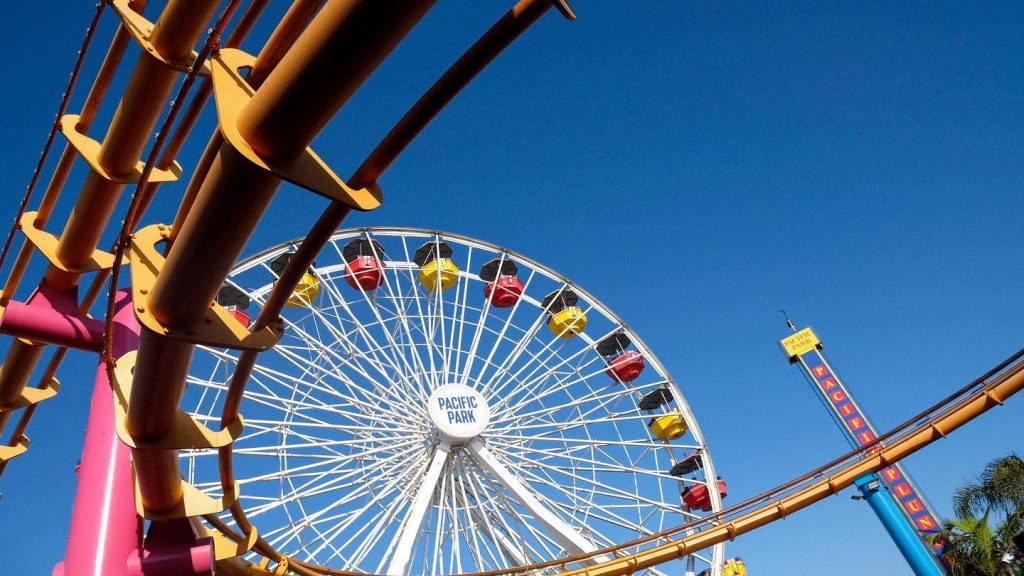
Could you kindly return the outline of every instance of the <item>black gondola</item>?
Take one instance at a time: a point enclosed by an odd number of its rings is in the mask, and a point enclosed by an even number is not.
[[[578,301],[578,297],[576,293],[570,289],[559,289],[549,294],[543,299],[542,306],[547,309],[549,313],[553,315],[566,308],[575,306]]]
[[[345,245],[342,251],[344,260],[348,263],[362,256],[368,256],[382,260],[385,256],[384,250],[380,243],[375,240],[371,240],[364,238],[359,238],[351,241]]]
[[[624,333],[618,332],[607,337],[599,342],[596,347],[597,352],[603,356],[613,356],[623,352],[631,343],[630,339]]]
[[[480,279],[486,282],[492,282],[500,276],[516,276],[518,273],[518,266],[510,259],[506,257],[504,260],[497,258],[487,262],[481,268],[479,274]]]
[[[660,407],[669,404],[674,400],[671,391],[666,387],[662,387],[651,391],[642,397],[638,405],[639,409],[644,410],[654,410]]]
[[[670,475],[678,477],[694,473],[696,471],[703,468],[703,463],[700,454],[696,452],[674,464],[669,473]]]
[[[416,250],[414,257],[414,262],[421,268],[428,263],[440,258],[445,259],[450,259],[453,252],[451,248],[447,243],[443,242],[429,241]]]
[[[217,293],[216,300],[219,305],[226,307],[234,307],[238,309],[244,310],[248,308],[250,304],[250,298],[238,288],[229,284],[224,284]]]
[[[294,256],[294,252],[285,252],[276,257],[270,264],[271,269],[279,278]],[[313,264],[306,272],[312,275],[313,271],[313,266],[315,266],[315,260]]]

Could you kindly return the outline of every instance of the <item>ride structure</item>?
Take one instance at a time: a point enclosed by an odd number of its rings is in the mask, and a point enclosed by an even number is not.
[[[105,7],[113,7],[121,23],[81,115],[62,114],[50,140],[59,130],[69,141],[39,209],[17,218],[26,239],[6,285],[2,330],[16,337],[2,371],[3,420],[22,410],[2,464],[27,451],[25,431],[38,403],[58,391],[53,375],[70,347],[102,353],[66,561],[54,570],[61,574],[177,573],[289,571],[306,574],[333,569],[313,564],[317,554],[283,555],[244,516],[242,490],[253,478],[235,478],[232,463],[251,453],[233,447],[267,431],[267,421],[242,419],[238,412],[249,375],[261,376],[257,354],[273,348],[289,359],[281,341],[288,316],[317,310],[318,297],[338,297],[338,278],[374,306],[388,302],[407,327],[410,301],[436,311],[438,321],[422,316],[402,347],[347,351],[364,356],[348,391],[359,396],[375,384],[378,396],[423,415],[421,444],[434,455],[424,470],[407,452],[399,496],[414,496],[400,533],[381,532],[366,542],[393,538],[377,569],[406,574],[413,559],[426,571],[435,568],[412,554],[439,477],[460,485],[459,500],[442,500],[456,525],[487,527],[493,564],[483,563],[478,549],[474,569],[503,568],[594,550],[622,539],[622,526],[642,537],[697,515],[681,507],[678,487],[699,483],[714,468],[683,395],[648,351],[650,382],[635,384],[643,358],[631,350],[632,369],[617,379],[584,331],[588,313],[608,330],[642,348],[637,337],[580,289],[522,257],[474,242],[465,262],[485,250],[496,256],[482,267],[484,308],[467,307],[466,285],[478,276],[458,269],[449,243],[460,239],[427,235],[414,256],[389,260],[376,239],[352,237],[334,268],[312,261],[350,209],[369,210],[381,204],[376,179],[411,139],[473,76],[552,5],[573,17],[564,2],[521,1],[458,61],[407,114],[346,184],[305,145],[433,3],[404,1],[401,8],[357,1],[295,3],[255,59],[237,49],[267,3],[252,2],[223,46],[219,37],[241,2],[229,2],[214,22],[215,3],[168,2],[155,24],[142,17],[143,3],[101,3],[80,54],[84,55]],[[262,264],[275,278],[258,297],[223,278],[267,204],[282,179],[306,188],[333,201],[310,235]],[[480,382],[448,382],[449,360],[417,348],[437,345],[423,326],[446,326],[444,294],[455,294],[461,338],[467,311],[511,309],[498,337],[484,332],[486,313],[479,318],[474,345],[494,341],[490,355],[478,362],[493,385],[508,387],[508,397],[483,399]],[[210,95],[216,101],[219,123],[172,223],[137,228],[157,188],[183,174],[174,159]],[[185,390],[196,344],[219,360],[232,353],[232,372],[216,379],[219,420],[203,410],[207,395],[191,413],[178,409]],[[84,136],[132,39],[142,51],[103,143]],[[617,427],[608,406],[622,408],[623,428],[675,402],[671,418],[678,429],[670,439],[620,432],[596,445],[594,436],[567,440],[565,426],[587,434],[594,427]],[[85,159],[90,172],[62,235],[42,231],[77,158]],[[522,467],[511,468],[499,432],[513,423],[524,426],[504,441],[518,459],[571,478],[571,485],[598,481],[589,492],[544,493],[537,483],[556,489],[567,482],[536,476],[524,485]],[[583,398],[548,406],[537,398],[512,396],[552,379],[565,389],[601,379],[586,412]],[[124,187],[137,185],[117,241],[110,253],[96,248]],[[51,267],[27,302],[12,299],[35,251],[46,256]],[[539,333],[510,321],[518,306],[538,310],[535,327],[548,327],[554,342],[532,349]],[[430,415],[437,392],[454,386],[475,405]],[[670,475],[674,448],[699,454],[702,465],[685,475]],[[182,82],[146,161],[137,161],[178,80]],[[407,375],[381,371],[378,355],[412,355]],[[26,386],[48,344],[59,345],[39,387]],[[416,269],[422,303],[399,284],[406,276],[386,276],[389,264],[395,273]],[[289,411],[288,430],[303,429],[290,419],[310,406],[306,390],[303,399],[278,398]],[[329,450],[365,444],[366,437],[322,442],[306,433],[304,441]],[[373,469],[364,450],[349,455],[364,488]],[[86,314],[109,281],[106,321],[91,320]],[[689,557],[687,571],[723,564],[721,545],[708,558]],[[557,291],[550,305],[527,295],[533,279]],[[197,462],[220,462],[217,481],[197,482]],[[663,391],[662,402],[641,412],[636,400],[654,388]],[[634,478],[630,491],[596,480],[623,472]],[[604,515],[613,532],[602,536],[580,513]],[[393,397],[408,377],[418,382],[422,396]],[[563,441],[563,454],[543,447],[549,425]],[[622,521],[621,504],[593,503],[605,498],[628,500],[635,519]],[[454,563],[445,571],[461,571],[459,529],[455,526]],[[80,302],[76,286],[90,276],[94,285]],[[561,408],[571,410],[578,422],[553,422]],[[210,22],[214,24],[199,53],[190,51]],[[481,428],[471,435],[450,426],[471,421]],[[309,457],[283,439],[292,461]],[[125,261],[131,288],[117,289]],[[640,485],[652,490],[639,515]],[[331,397],[332,416],[344,413],[337,397]],[[624,451],[622,466],[603,452]],[[375,318],[358,319],[364,336]],[[358,412],[370,406],[365,398],[349,407]],[[521,525],[530,528],[533,542],[523,542]],[[487,436],[489,404],[497,411]],[[687,432],[695,441],[670,446]],[[324,319],[316,313],[291,326]],[[183,481],[178,453],[189,467]],[[462,467],[471,452],[475,469]],[[596,371],[581,374],[583,360]],[[309,514],[306,527],[321,527]],[[526,424],[515,415],[529,409]],[[304,382],[302,370],[288,381]],[[544,463],[561,457],[564,467]],[[513,510],[509,496],[526,509]],[[200,87],[183,110],[195,83]],[[572,344],[572,356],[557,356]],[[330,351],[331,341],[314,344]],[[349,568],[363,565],[343,558]]]
[[[877,473],[864,476],[856,481],[856,485],[914,572],[919,576],[939,576],[947,572],[940,558],[944,545],[937,537],[942,533],[938,517],[900,463],[895,463]],[[799,366],[803,375],[822,401],[837,425],[854,448],[873,444],[877,438],[877,432],[824,355],[821,341],[810,327],[797,331],[795,325],[787,319],[787,325],[795,332],[778,343],[789,363]]]
[[[377,181],[404,148],[471,79],[553,5],[569,19],[574,15],[564,0],[520,0],[430,87],[346,181],[339,178],[308,144],[433,5],[432,0],[295,0],[255,57],[237,49],[259,20],[267,0],[251,0],[227,33],[241,4],[167,0],[153,22],[143,15],[146,1],[108,0],[98,5],[55,122],[3,252],[1,266],[18,230],[24,237],[3,287],[0,332],[14,336],[0,371],[0,471],[28,451],[27,430],[39,407],[60,390],[55,376],[69,349],[100,354],[65,560],[53,572],[60,575],[219,574],[348,574],[347,568],[393,573],[460,572],[471,566],[490,575],[527,573],[632,574],[682,559],[684,571],[740,572],[741,561],[726,562],[720,544],[834,494],[948,433],[1021,390],[1024,372],[1020,353],[950,397],[875,442],[752,500],[722,510],[724,488],[680,390],[637,336],[584,290],[528,258],[472,239],[413,230],[335,231],[351,211],[373,211],[384,199]],[[283,180],[330,201],[304,239],[234,265]],[[218,122],[171,218],[147,213],[155,193],[186,173],[175,160],[212,95]],[[97,25],[109,7],[119,24],[78,115],[66,113]],[[129,47],[138,57],[102,141],[88,135]],[[53,212],[79,158],[88,172],[60,233],[51,232]],[[345,494],[315,510],[302,508],[329,481],[368,500],[355,508]],[[67,140],[36,210],[27,210],[58,134]],[[482,360],[468,351],[490,342],[512,351]],[[532,323],[494,332],[495,319],[511,319],[518,309]],[[45,258],[45,270],[34,282],[23,283],[35,254]],[[133,188],[119,228],[109,225],[128,186]],[[279,469],[260,473],[246,460],[276,458]],[[607,473],[630,476],[634,490],[604,479]],[[437,542],[446,555],[420,553],[417,543]],[[497,396],[483,384],[500,384],[516,393]],[[109,252],[98,249],[105,232],[116,236]],[[557,404],[554,391],[583,386]],[[343,527],[346,545],[334,540],[329,527]],[[619,467],[609,470],[614,445]],[[351,422],[323,422],[324,414]],[[340,558],[343,568],[322,565]]]
[[[706,488],[715,476],[712,458],[681,388],[634,332],[591,294],[534,260],[488,243],[454,234],[402,228],[374,228],[333,233],[310,275],[316,278],[316,297],[282,312],[286,335],[253,365],[249,389],[238,410],[245,415],[245,431],[230,445],[241,510],[271,548],[303,564],[386,574],[479,572],[553,560],[568,554],[587,554],[625,539],[649,535],[722,509]],[[201,422],[217,422],[238,355],[203,345],[195,351],[182,408]],[[222,291],[241,294],[259,308],[279,280],[274,263],[289,259],[297,243],[285,243],[244,260],[232,270]],[[200,450],[180,454],[186,481],[212,498],[221,496],[223,462]],[[651,572],[692,574],[724,564],[721,547]],[[552,329],[549,320],[556,305],[570,305],[588,318],[586,329]],[[352,277],[370,268],[383,272],[368,288]],[[623,379],[611,366],[627,353],[632,368]],[[493,297],[504,277],[515,302]],[[672,434],[647,429],[649,419],[665,420]],[[216,520],[234,529],[238,521],[225,512]],[[445,282],[438,272],[459,270]],[[368,268],[358,261],[368,256],[375,264]],[[690,493],[705,495],[691,503]]]

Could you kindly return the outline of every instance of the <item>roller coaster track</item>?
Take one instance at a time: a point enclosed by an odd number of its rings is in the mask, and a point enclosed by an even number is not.
[[[1023,349],[983,376],[869,444],[771,490],[699,521],[626,543],[560,561],[526,566],[520,570],[480,573],[495,576],[500,574],[521,573],[555,566],[567,568],[560,573],[568,575],[624,575],[687,555],[749,532],[775,521],[782,519],[853,485],[854,480],[872,472],[876,472],[939,440],[994,407],[999,406],[1024,387],[1024,351]],[[590,557],[602,554],[619,554],[615,559],[582,567],[570,567]],[[688,529],[698,529],[698,533],[673,540],[672,537]],[[649,547],[634,552],[622,553],[644,545]]]
[[[99,4],[54,126],[14,224],[26,234],[0,297],[5,312],[0,331],[16,336],[0,372],[0,431],[19,410],[20,417],[0,455],[0,470],[28,448],[25,432],[40,402],[58,391],[54,376],[69,347],[102,352],[119,405],[119,430],[131,453],[140,514],[153,521],[204,517],[214,533],[218,570],[225,574],[276,573],[265,563],[256,567],[238,559],[250,550],[298,574],[349,574],[287,559],[261,538],[238,503],[231,446],[242,427],[238,409],[257,356],[280,338],[279,314],[308,266],[351,210],[373,210],[383,201],[377,180],[413,139],[481,70],[553,5],[571,19],[573,11],[561,0],[521,0],[469,49],[410,109],[346,182],[339,179],[307,145],[433,4],[433,0],[384,3],[374,0],[296,1],[254,58],[238,50],[268,1],[252,0],[223,44],[219,38],[241,1],[231,0],[215,19],[216,4],[169,0],[154,24],[141,17],[146,1],[111,0]],[[773,490],[697,522],[587,554],[485,574],[491,576],[544,570],[597,576],[629,574],[735,538],[840,492],[861,476],[883,468],[940,439],[1018,392],[1024,384],[1023,352],[876,441]],[[283,179],[331,199],[285,269],[253,323],[247,330],[211,302]],[[28,333],[12,312],[20,303],[13,300],[33,254],[40,252],[49,262],[36,294],[62,295],[74,305],[61,311],[89,325],[85,316],[108,283],[106,315],[100,344],[42,328]],[[241,350],[217,431],[181,418],[178,405],[194,345],[201,343]],[[181,175],[174,161],[211,94],[216,102],[220,129],[211,136],[171,223],[137,228],[159,186]],[[106,6],[112,6],[121,21],[79,116],[63,114],[97,22]],[[133,40],[143,48],[103,143],[85,136],[128,46]],[[181,480],[178,449],[217,449],[224,497],[212,500]],[[134,311],[142,326],[137,353],[118,354],[116,317],[120,263],[129,257]],[[43,231],[77,158],[84,158],[91,169],[60,236]],[[37,211],[25,212],[57,132],[69,138]],[[96,248],[128,183],[136,186],[119,235],[109,254]],[[56,347],[36,386],[28,383],[48,344]],[[79,300],[76,286],[88,274],[93,284]],[[145,144],[156,127],[160,135],[142,162]],[[236,528],[228,527],[216,514],[230,510]],[[0,260],[7,259],[13,228]],[[154,246],[167,244],[166,259]]]

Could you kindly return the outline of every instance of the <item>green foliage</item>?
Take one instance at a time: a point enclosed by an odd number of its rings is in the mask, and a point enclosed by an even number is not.
[[[954,508],[957,518],[945,520],[942,536],[947,541],[947,550],[944,557],[951,567],[951,576],[1024,576],[1024,556],[1017,551],[1010,538],[1024,529],[1024,462],[1015,453],[989,463],[976,481],[964,484],[954,493]]]

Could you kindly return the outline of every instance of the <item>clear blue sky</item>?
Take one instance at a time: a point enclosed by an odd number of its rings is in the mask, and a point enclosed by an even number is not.
[[[820,3],[574,2],[579,21],[567,24],[552,12],[467,90],[382,179],[386,204],[374,214],[352,216],[349,225],[404,225],[455,231],[505,245],[551,266],[594,293],[634,327],[680,381],[700,421],[735,504],[845,452],[846,444],[795,368],[788,367],[775,344],[787,332],[778,310],[785,307],[798,324],[814,325],[836,367],[878,429],[886,430],[962,385],[1024,345],[1024,274],[1020,246],[1024,160],[1024,10],[1012,3],[908,2]],[[63,392],[40,410],[30,429],[32,448],[1,480],[0,529],[6,564],[24,574],[47,574],[63,552],[94,359],[75,353],[62,372]],[[0,161],[7,190],[0,221],[10,222],[40,150],[94,3],[13,3],[5,10],[0,117],[7,143]],[[443,1],[319,139],[316,149],[339,173],[348,174],[414,98],[510,3]],[[810,570],[838,575],[910,573],[865,504],[843,495],[732,543],[729,550],[746,558],[752,574],[772,576]],[[993,458],[1024,449],[1024,400],[1017,398],[905,463],[941,515],[950,513],[950,493]],[[324,201],[285,187],[247,252],[300,235],[316,217]],[[145,223],[169,221],[183,186],[166,186]],[[181,159],[190,168],[201,150],[200,137]],[[56,222],[63,221],[77,188],[70,185]],[[112,18],[108,14],[100,41],[108,41]],[[94,71],[102,47],[89,58]]]

